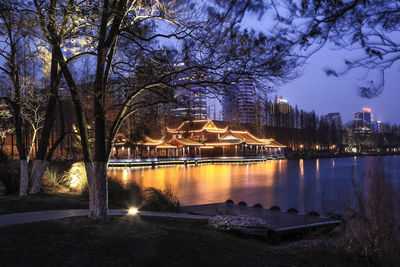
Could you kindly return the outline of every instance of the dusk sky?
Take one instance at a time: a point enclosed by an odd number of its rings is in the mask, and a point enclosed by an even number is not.
[[[302,70],[303,75],[295,80],[277,89],[277,94],[288,100],[293,105],[297,105],[301,108],[307,111],[315,110],[318,115],[323,115],[330,112],[340,112],[344,123],[353,119],[353,113],[357,111],[361,111],[362,107],[371,107],[374,120],[380,120],[384,122],[396,123],[400,123],[399,101],[400,97],[399,83],[400,81],[400,64],[394,65],[386,74],[386,82],[384,91],[380,96],[372,99],[362,98],[358,92],[358,87],[366,84],[366,80],[363,80],[365,74],[365,70],[354,70],[342,77],[329,77],[324,73],[323,69],[327,67],[342,69],[345,58],[351,58],[351,53],[357,53],[340,50],[333,50],[328,48],[324,48],[312,57],[307,64]]]
[[[357,111],[361,111],[363,107],[371,107],[374,120],[379,120],[386,122],[400,124],[399,102],[400,96],[400,61],[385,73],[385,87],[383,93],[378,97],[372,99],[362,98],[359,94],[358,87],[365,86],[367,81],[377,77],[376,73],[371,72],[366,80],[365,78],[366,70],[355,69],[340,78],[334,77],[328,77],[323,70],[327,68],[332,68],[338,71],[343,70],[345,59],[353,59],[362,52],[358,51],[338,50],[332,44],[328,47],[325,47],[312,56],[304,67],[299,70],[302,75],[298,78],[280,87],[276,87],[276,94],[288,100],[291,105],[298,105],[299,108],[308,111],[314,110],[319,116],[332,112],[340,112],[344,123],[353,119],[353,113]],[[257,30],[265,31],[272,23],[271,18],[264,15],[260,21],[257,16],[251,15],[246,15],[243,21],[243,26]],[[275,92],[271,96],[272,100],[275,94]]]

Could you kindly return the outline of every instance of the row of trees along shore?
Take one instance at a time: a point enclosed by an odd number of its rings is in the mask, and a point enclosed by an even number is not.
[[[360,44],[367,62],[361,60],[349,62],[348,67],[376,67],[383,74],[389,62],[385,55],[386,47],[380,47],[374,42],[369,42],[362,31],[357,31],[353,26],[379,28],[384,45],[388,44],[392,32],[398,29],[396,1],[360,1],[339,1],[332,6],[332,2],[327,0],[313,1],[240,1],[220,0],[216,1],[118,0],[34,0],[30,1],[14,0],[0,0],[0,40],[1,74],[4,78],[1,90],[2,101],[12,109],[13,122],[20,163],[20,197],[38,193],[43,174],[52,158],[55,149],[67,135],[76,135],[80,141],[88,180],[90,207],[89,218],[100,220],[107,218],[107,164],[115,137],[125,120],[145,107],[156,104],[142,101],[140,97],[145,90],[160,96],[158,102],[176,101],[171,93],[177,86],[191,89],[193,84],[204,86],[208,93],[218,95],[238,92],[227,92],[222,85],[233,82],[237,74],[251,75],[256,83],[258,90],[265,93],[272,84],[279,84],[297,77],[296,69],[328,40],[351,39],[353,44]],[[57,109],[62,113],[60,99],[67,93],[72,99],[78,126],[78,132],[70,132],[63,127],[63,116],[57,117]],[[34,90],[35,99],[43,99],[45,104],[38,104],[44,115],[39,128],[27,122],[26,114],[35,114],[34,109],[26,110],[26,96],[30,90]],[[248,29],[241,23],[249,16],[261,16],[271,15],[271,24],[261,31]],[[38,148],[35,157],[30,159],[30,150],[27,146],[24,127],[37,128]],[[49,147],[49,138],[57,120],[62,129],[59,138]],[[201,73],[202,79],[189,79],[175,83],[179,74]],[[365,96],[371,96],[373,89],[365,87],[361,90]],[[338,72],[331,71],[327,74],[342,75]],[[120,86],[112,83],[116,80],[121,81]],[[370,16],[375,18],[373,25],[369,20]],[[299,18],[303,22],[299,28]],[[369,13],[376,9],[376,14]]]

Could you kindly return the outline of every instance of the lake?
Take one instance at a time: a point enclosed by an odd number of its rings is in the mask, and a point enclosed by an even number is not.
[[[223,202],[230,198],[236,202],[244,201],[251,205],[259,202],[266,208],[277,205],[284,209],[295,208],[302,212],[314,210],[322,213],[343,211],[345,205],[353,202],[354,186],[365,196],[371,186],[370,179],[371,175],[375,175],[389,177],[396,188],[399,184],[400,176],[400,156],[372,157],[357,157],[299,160],[269,160],[265,162],[250,164],[231,164],[188,166],[181,165],[164,167],[148,168],[109,168],[108,174],[127,183],[134,180],[142,186],[162,189],[171,186],[183,205],[188,205]]]

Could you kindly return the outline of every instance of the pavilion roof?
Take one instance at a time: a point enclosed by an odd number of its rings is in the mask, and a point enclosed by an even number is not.
[[[260,139],[259,139],[247,131],[238,131],[230,130],[229,132],[220,138],[220,139],[224,140],[231,139],[238,139],[247,144],[254,145],[265,145],[268,143]]]
[[[267,145],[267,147],[272,147],[281,148],[285,148],[286,146],[281,144],[276,141],[272,139]]]
[[[153,139],[147,136],[144,136],[144,140],[142,141],[140,141],[136,143],[137,145],[150,146],[158,146],[163,144],[164,142],[164,140],[160,139]]]
[[[163,143],[161,144],[156,146],[157,149],[175,149],[178,147],[171,144],[167,143]]]
[[[122,146],[126,144],[127,143],[127,139],[121,134],[117,134],[114,140],[114,146]]]
[[[173,145],[194,146],[203,146],[203,143],[198,142],[189,138],[172,138],[172,139],[168,141],[168,143]]]
[[[224,140],[222,139],[218,139],[216,140],[208,140],[204,142],[205,145],[210,146],[220,146],[237,145],[243,143],[243,141],[239,139],[228,139]]]
[[[170,133],[174,133],[195,132],[200,132],[204,131],[218,133],[225,133],[228,129],[228,127],[222,128],[217,127],[211,119],[200,119],[202,120],[185,121],[175,129],[167,127],[167,131]]]

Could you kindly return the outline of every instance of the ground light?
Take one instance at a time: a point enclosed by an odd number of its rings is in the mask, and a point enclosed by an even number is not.
[[[135,207],[130,207],[128,210],[128,214],[131,215],[136,215],[138,213],[138,209]]]

